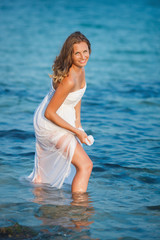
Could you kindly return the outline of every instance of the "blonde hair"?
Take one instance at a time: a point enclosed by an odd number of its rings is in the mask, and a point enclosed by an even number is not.
[[[53,84],[57,84],[55,83],[60,82],[68,75],[69,70],[72,65],[72,61],[73,45],[77,43],[84,42],[88,45],[89,53],[90,55],[91,51],[91,45],[88,39],[80,32],[74,32],[68,37],[64,43],[60,52],[59,56],[57,56],[52,67],[53,73],[54,74],[49,76],[52,77],[53,81]]]

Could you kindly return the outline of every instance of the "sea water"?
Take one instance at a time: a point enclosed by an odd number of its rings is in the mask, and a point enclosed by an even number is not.
[[[156,0],[98,0],[83,0],[79,1],[59,0],[27,0],[2,0],[0,4],[0,135],[0,239],[7,239],[119,239],[123,240],[152,239],[160,239],[160,1]],[[86,70],[87,89],[82,101],[82,125],[86,132],[94,136],[96,142],[91,146],[84,146],[94,165],[87,193],[82,195],[72,195],[68,185],[64,185],[60,191],[48,186],[34,186],[25,180],[32,170],[34,161],[35,141],[32,119],[35,109],[50,89],[50,80],[47,75],[52,73],[51,69],[53,61],[58,54],[65,39],[74,31],[80,31],[88,37],[92,46],[92,52]]]

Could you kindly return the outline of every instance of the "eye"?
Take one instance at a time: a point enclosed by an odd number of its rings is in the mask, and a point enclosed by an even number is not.
[[[78,55],[79,53],[80,52],[76,52],[75,55]]]

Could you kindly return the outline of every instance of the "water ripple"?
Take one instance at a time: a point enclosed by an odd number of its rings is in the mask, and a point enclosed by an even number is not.
[[[1,141],[0,158],[0,189],[1,193],[0,206],[0,238],[7,239],[37,239],[133,239],[158,240],[160,235],[159,222],[160,169],[159,163],[160,155],[160,120],[160,77],[159,65],[160,55],[159,42],[160,30],[159,26],[160,4],[159,0],[151,1],[140,0],[136,1],[101,0],[92,2],[84,0],[68,2],[69,0],[54,1],[46,0],[24,1],[16,0],[12,1],[0,1],[1,30],[0,47],[0,100],[0,137]],[[53,61],[66,37],[72,32],[78,30],[82,32],[91,40],[92,52],[86,68],[87,89],[82,102],[82,124],[87,133],[94,136],[95,142],[91,147],[84,146],[94,165],[88,187],[88,194],[80,196],[72,196],[70,185],[65,185],[60,191],[46,186],[36,186],[28,181],[26,177],[31,173],[34,162],[35,141],[33,123],[33,115],[36,108],[50,89],[50,74]]]
[[[25,131],[17,129],[12,129],[10,130],[4,130],[2,131],[1,129],[0,133],[0,137],[16,138],[19,139],[24,140],[32,138],[34,138],[34,134],[33,132]]]

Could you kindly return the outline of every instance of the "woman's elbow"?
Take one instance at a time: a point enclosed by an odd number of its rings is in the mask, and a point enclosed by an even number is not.
[[[48,115],[48,110],[46,109],[44,113],[44,116],[47,120],[49,116]]]
[[[44,115],[46,119],[51,120],[52,116],[51,118],[51,114],[49,110],[50,109],[46,109]]]

